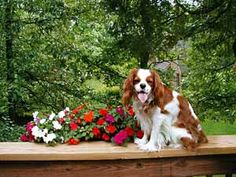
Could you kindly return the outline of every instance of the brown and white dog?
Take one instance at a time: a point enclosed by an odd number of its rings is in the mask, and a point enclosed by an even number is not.
[[[172,146],[176,148],[182,146],[189,150],[193,149],[201,143],[205,143],[208,141],[203,131],[199,121],[190,104],[185,98],[178,93],[171,90],[161,82],[159,75],[154,70],[142,69],[133,69],[127,79],[125,80],[123,88],[123,96],[122,100],[124,105],[128,105],[133,99],[133,105],[138,121],[140,122],[141,128],[144,132],[144,135],[142,139],[136,139],[134,143],[138,144],[139,148],[146,151],[158,151],[162,148],[170,144]]]

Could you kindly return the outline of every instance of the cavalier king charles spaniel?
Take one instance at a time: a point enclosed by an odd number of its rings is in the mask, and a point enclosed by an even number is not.
[[[143,137],[140,139],[136,138],[135,142],[141,150],[148,151],[158,151],[168,145],[175,148],[182,147],[186,148],[188,150],[192,150],[201,143],[207,143],[208,141],[206,136],[203,131],[199,121],[190,104],[185,98],[175,91],[170,90],[167,86],[162,83],[157,72],[153,70],[143,69],[133,69],[127,79],[125,80],[123,88],[123,96],[122,101],[127,107],[132,99],[135,113],[138,120],[144,133]]]

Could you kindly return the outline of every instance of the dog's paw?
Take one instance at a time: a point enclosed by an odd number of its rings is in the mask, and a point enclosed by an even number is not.
[[[160,148],[159,148],[152,143],[148,143],[144,145],[139,145],[139,147],[141,150],[149,152],[160,151]]]
[[[147,139],[141,138],[143,139],[135,138],[134,143],[140,146],[145,145],[147,143]]]

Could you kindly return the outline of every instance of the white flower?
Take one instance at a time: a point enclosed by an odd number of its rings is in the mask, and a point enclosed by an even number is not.
[[[65,112],[64,111],[60,111],[58,114],[59,118],[63,118],[65,116]]]
[[[37,119],[37,116],[39,112],[37,111],[36,110],[33,114],[34,121],[38,120]]]
[[[65,111],[69,112],[70,110],[68,106],[67,108],[66,106]]]
[[[44,129],[42,130],[44,131],[42,131],[45,136],[48,132],[48,129],[46,128]]]
[[[41,138],[45,136],[45,132],[42,131],[44,130],[39,129],[39,127],[38,126],[34,126],[32,129],[32,135],[36,138]]]
[[[48,143],[52,141],[56,138],[56,134],[52,133],[48,134],[47,135],[43,137],[43,141],[48,144]]]
[[[46,119],[41,119],[40,122],[40,124],[44,124],[46,121]]]
[[[62,128],[61,124],[57,121],[53,121],[52,123],[54,128],[57,130]]]
[[[64,137],[62,136],[60,137],[61,143],[64,143]]]
[[[49,115],[49,120],[53,120],[54,116],[55,118],[55,113],[51,113],[50,117]]]

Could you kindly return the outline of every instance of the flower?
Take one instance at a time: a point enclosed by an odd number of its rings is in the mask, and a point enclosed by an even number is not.
[[[53,141],[56,137],[56,134],[54,133],[51,133],[47,134],[47,135],[43,137],[43,141],[48,144],[48,143]]]
[[[106,125],[106,130],[111,134],[112,134],[116,131],[116,127],[112,125],[108,125],[107,127]]]
[[[106,122],[110,123],[110,124],[114,122],[115,121],[114,117],[110,114],[107,114],[105,118]]]
[[[93,130],[92,130],[95,137],[99,137],[100,136],[100,132],[99,128],[95,127],[94,126]]]
[[[33,114],[34,122],[37,118],[37,116],[39,112],[37,111],[36,110]]]
[[[125,116],[123,108],[119,106],[119,107],[116,108],[116,112],[121,116],[124,117]]]
[[[78,128],[78,124],[74,123],[76,122],[71,122],[70,125],[70,130],[74,131]]]
[[[110,139],[110,137],[105,133],[103,133],[102,138],[104,141],[109,141]]]
[[[28,142],[29,140],[27,135],[25,134],[23,134],[20,136],[20,140],[24,142]]]
[[[64,111],[60,111],[58,114],[59,118],[63,118],[65,116],[65,112]]]
[[[61,124],[57,121],[53,121],[52,123],[54,128],[57,130],[61,129],[62,128]]]
[[[78,138],[77,140],[73,138],[70,138],[67,143],[71,145],[77,145],[80,141]]]
[[[49,116],[49,120],[53,120],[54,116],[55,118],[55,113],[53,113]]]
[[[84,118],[85,122],[90,123],[93,121],[94,113],[93,111],[89,111],[88,113],[84,115]]]
[[[134,116],[135,114],[134,109],[131,107],[128,108],[128,113],[130,116]]]
[[[140,130],[136,132],[136,137],[140,139],[143,137],[144,133],[142,130]]]
[[[78,144],[82,140],[88,141],[91,140],[101,140],[109,142],[113,142],[118,145],[122,145],[127,142],[133,140],[135,136],[139,138],[143,136],[143,132],[139,131],[139,127],[135,119],[133,119],[134,113],[133,108],[131,107],[124,109],[120,106],[113,110],[112,106],[107,106],[107,109],[97,109],[91,110],[88,106],[82,105],[71,110],[68,108],[65,109],[56,114],[52,112],[48,117],[47,114],[40,114],[46,116],[38,116],[38,112],[33,113],[34,120],[26,124],[25,132],[20,137],[21,141],[43,142],[50,145],[58,143]],[[120,120],[125,117],[123,121]],[[86,109],[82,111],[82,109]]]
[[[99,114],[105,117],[108,113],[109,112],[105,109],[100,109],[99,112]]]
[[[134,130],[130,127],[126,127],[125,130],[127,133],[129,137],[131,137],[135,134]]]
[[[103,125],[105,121],[103,118],[101,118],[97,121],[97,125]]]
[[[46,119],[41,119],[40,122],[40,124],[44,124],[46,121]]]
[[[32,129],[32,135],[36,138],[40,138],[44,136],[45,134],[41,129],[40,130],[38,126],[34,126]]]
[[[26,130],[28,133],[32,133],[32,128],[34,127],[34,123],[30,122],[29,121],[26,125]]]
[[[62,124],[65,122],[65,119],[63,118],[59,118],[58,121],[61,125]]]
[[[113,141],[118,145],[122,145],[128,137],[127,131],[123,130],[122,130],[114,136]]]
[[[73,114],[76,114],[80,112],[85,106],[85,104],[79,106],[73,110],[72,111]]]

